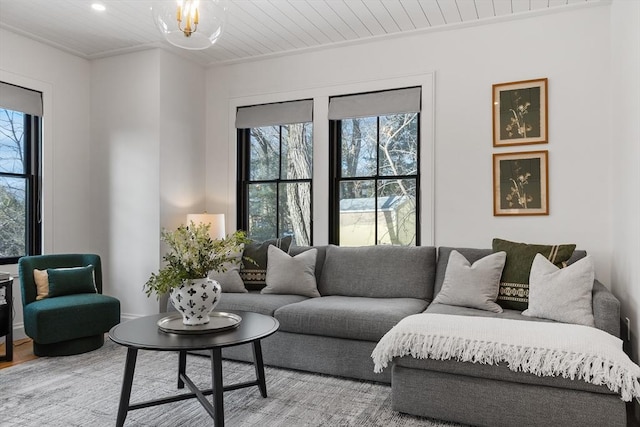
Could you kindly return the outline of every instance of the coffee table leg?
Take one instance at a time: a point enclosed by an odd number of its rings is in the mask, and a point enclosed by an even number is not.
[[[214,425],[217,427],[224,427],[224,408],[223,395],[224,391],[222,373],[222,363],[221,348],[218,347],[211,350],[212,376],[213,399],[214,415]]]
[[[123,382],[116,424],[117,427],[123,427],[129,407],[132,384],[133,380],[138,349],[129,347],[127,353]]]
[[[181,374],[185,374],[186,370],[186,358],[187,354],[186,351],[180,351],[179,354],[178,376],[178,378],[177,389],[183,389],[185,385],[184,381],[181,378]]]
[[[260,340],[256,340],[253,342],[254,364],[256,373],[256,377],[261,394],[263,398],[267,397],[266,381]]]

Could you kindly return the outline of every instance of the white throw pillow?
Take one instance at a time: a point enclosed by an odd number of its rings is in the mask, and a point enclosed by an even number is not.
[[[320,297],[317,287],[315,275],[315,271],[316,259],[318,250],[314,248],[301,253],[293,257],[272,245],[268,247],[268,257],[266,277],[266,285],[261,291],[262,294],[289,294],[306,296],[311,297]]]
[[[240,266],[241,268],[244,245],[241,245],[239,252],[230,254],[231,261],[224,263],[223,266],[224,271],[220,272],[211,271],[209,274],[209,278],[218,282],[221,286],[222,292],[231,293],[244,293],[248,292],[240,275]]]
[[[543,256],[539,254],[534,259],[530,273],[529,286],[529,302],[528,309],[521,313],[525,316],[543,318],[563,322],[591,326],[595,326],[592,305],[592,291],[595,274],[593,261],[591,257],[587,256],[568,266],[561,269],[555,266]]]
[[[452,250],[449,256],[442,288],[432,303],[437,303],[474,308],[499,313],[504,310],[496,303],[500,284],[500,280],[506,259],[506,252],[497,252],[478,260],[471,265],[469,261],[456,250]]]

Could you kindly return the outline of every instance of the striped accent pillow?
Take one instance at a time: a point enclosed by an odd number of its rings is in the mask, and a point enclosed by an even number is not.
[[[513,242],[495,238],[492,243],[493,252],[503,251],[507,253],[506,262],[502,274],[497,302],[502,308],[523,311],[528,308],[529,294],[529,277],[532,264],[537,253],[542,255],[559,268],[565,267],[567,262],[574,252],[576,244],[548,245],[530,244]]]

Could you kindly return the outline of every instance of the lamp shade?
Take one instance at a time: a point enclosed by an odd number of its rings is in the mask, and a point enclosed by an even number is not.
[[[197,225],[200,224],[210,224],[209,233],[212,239],[221,239],[225,238],[226,234],[225,229],[225,214],[209,214],[206,213],[202,214],[187,214],[187,224],[190,224],[192,222]]]
[[[227,6],[227,0],[157,0],[152,2],[151,10],[156,26],[167,41],[173,45],[184,49],[195,50],[206,49],[215,43],[222,34],[226,22]]]

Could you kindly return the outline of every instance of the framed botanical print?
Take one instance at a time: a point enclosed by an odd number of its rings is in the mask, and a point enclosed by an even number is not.
[[[543,151],[516,152],[510,153],[497,153],[493,154],[494,216],[519,215],[549,215],[548,196],[548,151]]]
[[[547,78],[499,84],[493,84],[493,146],[507,146],[544,143],[548,142],[547,83]]]

